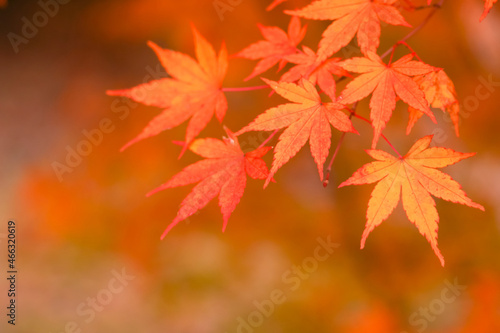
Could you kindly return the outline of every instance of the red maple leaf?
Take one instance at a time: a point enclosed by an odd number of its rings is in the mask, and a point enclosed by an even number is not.
[[[147,43],[156,53],[163,66],[172,77],[149,82],[130,89],[122,90],[108,91],[107,95],[118,96],[124,96],[144,104],[164,108],[163,112],[152,120],[137,137],[126,144],[121,150],[125,149],[131,145],[143,139],[156,135],[165,130],[178,126],[190,118],[185,137],[186,147],[198,135],[211,119],[214,114],[219,121],[223,121],[227,108],[227,101],[222,89],[222,82],[226,74],[228,64],[226,47],[223,43],[218,57],[212,46],[192,27],[195,39],[197,62],[189,56],[175,51],[161,48],[152,42]]]
[[[285,13],[309,19],[320,20],[335,20],[324,32],[319,45],[318,56],[322,59],[328,58],[350,42],[356,33],[359,45],[363,54],[367,54],[368,50],[375,53],[379,45],[380,33],[380,23],[381,21],[394,25],[410,26],[405,20],[398,10],[393,6],[397,0],[318,0],[301,9],[291,11],[286,9]]]
[[[297,82],[302,78],[308,79],[312,83],[319,86],[321,90],[334,99],[336,95],[336,83],[333,75],[340,76],[338,77],[349,75],[339,64],[340,58],[331,58],[323,61],[319,60],[317,54],[305,45],[302,52],[290,55],[285,57],[285,60],[296,65],[280,77],[281,82]]]
[[[269,173],[266,165],[262,158],[271,148],[267,147],[262,147],[247,153],[243,153],[237,138],[232,132],[225,128],[228,137],[222,141],[214,138],[196,139],[188,146],[191,151],[206,158],[188,166],[161,186],[148,193],[147,196],[168,188],[173,188],[198,183],[183,201],[176,217],[161,235],[162,240],[170,230],[179,222],[194,214],[205,206],[219,194],[219,204],[223,218],[223,232],[225,231],[229,217],[242,197],[246,184],[247,175],[254,179],[266,179]]]
[[[251,74],[244,80],[246,81],[258,75],[263,73],[279,63],[279,71],[285,66],[287,62],[284,58],[289,55],[297,52],[297,45],[301,42],[305,35],[307,27],[301,27],[300,19],[296,17],[292,17],[288,29],[288,34],[278,27],[266,27],[258,24],[259,29],[266,40],[256,42],[238,53],[234,56],[254,60],[261,59],[257,64]]]
[[[352,58],[344,61],[341,65],[346,70],[361,74],[348,84],[339,98],[344,104],[350,104],[363,99],[373,92],[370,104],[370,116],[374,130],[374,137],[372,143],[372,149],[375,147],[382,132],[391,116],[396,104],[396,96],[412,107],[425,113],[436,123],[436,120],[429,107],[429,104],[419,86],[409,76],[413,76],[427,74],[437,69],[422,62],[412,60],[413,54],[406,55],[395,62],[388,65],[384,64],[380,57],[374,53],[368,52],[366,57]]]
[[[365,165],[355,172],[352,177],[339,185],[340,186],[369,184],[378,182],[374,189],[368,202],[367,221],[361,242],[362,249],[370,232],[388,218],[397,205],[401,196],[404,209],[409,219],[418,229],[421,234],[426,237],[444,267],[444,259],[438,248],[437,237],[439,217],[431,194],[442,199],[480,209],[484,211],[484,207],[474,202],[466,196],[460,185],[448,175],[436,169],[448,166],[475,155],[475,153],[464,154],[449,149],[437,147],[428,148],[433,136],[429,135],[419,140],[413,145],[405,156],[399,158],[380,150],[367,150],[368,154],[377,161]]]
[[[321,180],[323,180],[323,166],[329,153],[331,141],[331,132],[330,125],[341,131],[357,133],[347,115],[341,111],[345,106],[335,101],[328,103],[323,103],[315,86],[307,80],[302,79],[299,85],[285,82],[277,82],[263,79],[278,94],[294,103],[283,104],[267,110],[248,125],[239,131],[237,135],[250,131],[270,131],[288,127],[280,136],[274,151],[273,164],[264,186],[265,188],[278,169],[286,163],[309,141],[312,155],[317,165]]]

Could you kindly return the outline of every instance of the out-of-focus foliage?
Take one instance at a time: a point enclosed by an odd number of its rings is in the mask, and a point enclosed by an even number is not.
[[[439,244],[448,264],[443,270],[428,245],[406,218],[401,205],[372,235],[364,251],[358,248],[371,186],[337,189],[333,186],[324,189],[318,178],[316,165],[305,149],[280,170],[280,180],[263,191],[260,182],[248,182],[244,199],[232,215],[231,227],[223,235],[220,231],[220,212],[216,202],[177,226],[164,241],[158,240],[166,224],[172,220],[189,188],[170,189],[147,199],[144,194],[197,159],[190,153],[177,160],[180,149],[169,140],[183,140],[186,127],[170,129],[168,137],[159,136],[130,147],[125,153],[117,152],[125,140],[136,135],[159,110],[103,94],[106,89],[128,87],[167,76],[145,42],[154,41],[161,47],[194,54],[190,22],[215,46],[225,40],[231,55],[262,38],[255,23],[286,29],[291,18],[280,10],[302,8],[308,1],[289,0],[272,11],[264,11],[271,1],[244,1],[224,13],[222,22],[211,1],[104,0],[66,3],[16,54],[6,37],[0,44],[0,144],[1,164],[0,223],[14,217],[20,226],[19,256],[23,258],[23,277],[19,298],[22,308],[18,329],[22,332],[62,332],[67,323],[74,320],[83,331],[216,333],[236,332],[241,318],[247,322],[274,290],[282,290],[287,301],[276,305],[255,332],[415,332],[424,325],[411,324],[410,318],[421,319],[420,308],[435,307],[424,331],[454,333],[499,331],[500,287],[500,150],[498,142],[500,68],[498,64],[500,16],[495,4],[484,22],[478,23],[484,4],[477,0],[449,1],[411,41],[423,61],[444,68],[454,83],[461,107],[459,139],[447,114],[436,112],[437,125],[423,117],[406,137],[407,112],[403,104],[391,121],[387,134],[400,151],[407,151],[416,139],[433,132],[437,145],[478,154],[446,170],[461,182],[470,197],[485,205],[486,213],[439,200],[440,221]],[[254,119],[256,114],[276,105],[282,98],[257,91],[228,95],[227,127],[239,129]],[[358,149],[371,146],[370,126],[359,123],[360,136],[350,136],[342,147],[330,181],[335,186],[371,159]],[[88,322],[77,311],[79,305],[106,288],[115,271],[123,268],[136,277]],[[52,166],[54,161],[66,164],[67,157],[106,117],[114,130],[102,133],[102,140],[59,180]],[[1,33],[22,33],[24,15],[30,20],[40,9],[36,1],[12,1],[0,11]],[[244,59],[231,59],[225,86],[242,86],[242,78],[251,73],[255,63]],[[326,259],[310,267],[320,237],[340,244]],[[310,21],[304,45],[315,49],[328,22]],[[387,25],[380,49],[387,49],[406,32]],[[441,299],[442,291],[455,281],[464,288],[450,303]],[[250,134],[240,144],[245,152],[255,148],[266,138]],[[206,136],[223,137],[219,124],[212,122],[206,128]],[[406,17],[414,27],[426,16],[424,9]],[[284,72],[269,72],[268,78],[278,80]],[[255,77],[247,85],[263,84]],[[0,237],[0,252],[5,244]]]

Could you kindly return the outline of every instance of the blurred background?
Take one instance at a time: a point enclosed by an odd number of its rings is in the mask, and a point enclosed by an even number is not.
[[[104,94],[106,90],[128,88],[165,75],[154,53],[146,46],[147,40],[187,54],[194,55],[190,22],[218,49],[225,40],[231,55],[261,38],[256,23],[287,28],[289,18],[281,10],[303,7],[308,0],[287,1],[272,12],[264,11],[270,0],[219,1],[232,8],[219,17],[213,1],[109,0],[68,1],[56,7],[45,5],[54,1],[11,1],[0,12],[0,215],[0,250],[2,254],[0,284],[1,332],[171,332],[175,333],[264,332],[400,332],[500,333],[500,152],[498,129],[500,122],[500,13],[498,5],[480,25],[483,0],[448,1],[425,28],[408,42],[425,62],[445,69],[454,82],[462,105],[460,139],[455,136],[452,125],[440,110],[435,110],[438,125],[422,117],[409,136],[404,135],[409,113],[401,102],[384,132],[401,153],[407,150],[417,138],[435,133],[435,144],[464,152],[477,152],[477,156],[445,169],[486,212],[436,199],[440,216],[439,245],[447,263],[443,269],[428,243],[407,219],[401,206],[369,236],[365,250],[358,249],[372,185],[337,189],[338,184],[371,159],[362,151],[370,146],[372,131],[365,123],[353,121],[361,136],[348,134],[335,163],[329,188],[323,188],[307,146],[276,174],[277,183],[262,191],[263,182],[251,180],[223,235],[222,218],[215,201],[190,219],[177,225],[164,241],[158,240],[191,187],[167,190],[146,199],[145,194],[197,159],[191,152],[178,161],[179,148],[170,141],[183,139],[186,124],[141,142],[119,154],[119,148],[135,136],[161,110]],[[224,122],[232,130],[238,130],[266,109],[284,100],[265,91],[226,93],[230,106]],[[16,326],[7,325],[6,236],[8,219],[16,220],[18,228],[18,313]],[[256,62],[232,58],[224,87],[261,86],[259,78],[243,83]],[[104,122],[112,125],[62,176],[53,170],[57,163],[66,164],[67,156]],[[389,26],[382,29],[381,53],[408,32],[407,28]],[[308,21],[308,31],[303,44],[315,49],[321,33],[330,22]],[[323,262],[313,259],[317,247],[328,241],[338,244]],[[215,120],[200,135],[220,138],[224,132]],[[414,27],[425,18],[428,10],[403,14]],[[250,134],[241,138],[261,142],[265,137]],[[368,118],[366,99],[357,109]],[[263,77],[278,79],[275,67]],[[381,141],[380,149],[390,149]],[[41,15],[46,7],[50,15]]]

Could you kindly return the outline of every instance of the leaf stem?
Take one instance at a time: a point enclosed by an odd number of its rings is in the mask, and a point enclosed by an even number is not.
[[[392,144],[387,138],[384,134],[381,134],[381,136],[389,145],[398,156],[401,160],[403,157]]]
[[[257,149],[264,147],[277,133],[280,130],[278,129],[274,131],[265,141],[261,143],[259,147]]]
[[[390,54],[390,58],[388,64],[389,65],[391,65],[395,51],[397,47],[399,44],[399,42],[397,42],[397,43],[393,45],[392,50]]]
[[[329,182],[329,181],[333,163],[339,151],[342,144],[347,133],[348,132],[343,132],[340,138],[333,155],[328,165],[326,172],[325,179],[322,186],[327,187]],[[349,114],[349,119],[351,119],[354,115],[355,117],[355,110],[357,106],[357,101],[353,106],[352,110],[349,109],[350,115]]]
[[[383,133],[381,136],[389,145],[398,156],[400,158],[402,158],[403,157],[392,144]],[[355,117],[364,121],[370,124],[370,125],[372,124],[371,121],[357,114],[353,111],[350,109],[348,109],[351,113]]]
[[[343,132],[340,138],[333,155],[330,161],[326,171],[325,179],[323,183],[323,186],[326,187],[328,186],[331,172],[333,163],[338,153],[346,135],[346,132]]]
[[[228,88],[222,88],[222,91],[225,92],[237,92],[250,91],[263,89],[270,88],[268,85],[263,85],[261,86],[246,87]]]
[[[416,57],[419,61],[423,61],[422,60],[409,44],[405,41],[399,41],[395,44],[399,45],[403,45]]]

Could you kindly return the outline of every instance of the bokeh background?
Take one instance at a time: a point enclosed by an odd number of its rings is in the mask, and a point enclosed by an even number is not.
[[[2,254],[0,284],[0,332],[171,332],[175,333],[264,332],[401,332],[500,333],[500,151],[498,129],[500,122],[500,12],[497,6],[481,24],[482,0],[447,0],[443,9],[409,42],[425,62],[444,68],[455,83],[460,99],[469,101],[461,113],[460,138],[455,137],[451,123],[436,109],[438,124],[422,118],[409,136],[404,135],[408,114],[401,102],[385,133],[400,151],[406,151],[416,139],[435,132],[435,143],[464,152],[478,152],[476,156],[444,170],[460,182],[471,198],[487,207],[485,212],[436,199],[440,216],[439,245],[447,264],[442,268],[426,240],[407,219],[401,207],[369,236],[365,250],[358,249],[371,185],[337,189],[336,186],[370,158],[362,151],[369,146],[373,133],[365,123],[353,122],[362,135],[348,135],[335,163],[330,186],[324,190],[307,147],[276,174],[277,183],[262,191],[262,182],[251,181],[224,234],[221,230],[222,220],[215,201],[198,214],[177,226],[163,242],[158,237],[175,215],[181,201],[191,188],[170,189],[146,199],[145,194],[197,159],[191,152],[178,161],[179,148],[170,141],[183,139],[184,125],[138,143],[121,154],[118,149],[136,135],[160,110],[104,95],[107,89],[125,89],[150,80],[152,73],[164,75],[153,52],[145,45],[148,40],[193,56],[192,23],[218,48],[224,39],[232,55],[261,37],[255,23],[286,27],[289,19],[281,9],[302,7],[308,0],[289,1],[271,13],[264,10],[271,0],[241,0],[219,19],[212,0],[91,0],[66,2],[16,53],[7,36],[10,32],[21,35],[25,22],[42,9],[37,1],[11,1],[0,12],[0,250]],[[230,105],[224,124],[236,131],[262,111],[282,101],[277,95],[269,99],[266,91],[227,93]],[[6,325],[6,235],[8,219],[15,219],[18,226],[18,315],[16,327]],[[86,139],[83,132],[97,129],[102,119],[110,119],[113,129],[60,181],[53,169],[53,162],[64,163],[68,151]],[[296,291],[284,279],[292,268],[312,256],[319,237],[339,244],[331,256],[302,278]],[[256,62],[232,58],[225,86],[238,87],[263,84],[258,78],[243,83]],[[258,315],[256,303],[265,304],[275,290],[283,290],[286,300],[267,315]],[[384,27],[380,51],[384,51],[408,32],[408,28]],[[314,48],[328,22],[311,22],[304,44]],[[121,291],[109,297],[109,285],[118,271],[130,276]],[[201,135],[222,137],[222,128],[214,120]],[[415,26],[429,10],[403,14]],[[81,313],[95,296],[101,299],[93,315]],[[361,114],[368,116],[367,101],[360,104]],[[275,68],[264,77],[278,78]],[[498,84],[483,87],[488,78]],[[451,291],[454,282],[462,287]]]

